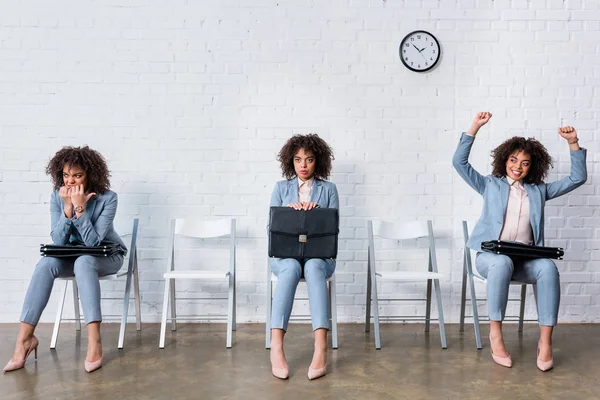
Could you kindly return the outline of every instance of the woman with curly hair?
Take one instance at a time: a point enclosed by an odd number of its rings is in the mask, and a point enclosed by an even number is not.
[[[552,345],[552,331],[557,322],[560,295],[559,274],[555,263],[549,259],[520,258],[481,251],[481,242],[495,240],[510,241],[539,246],[544,246],[544,202],[565,194],[584,184],[587,178],[586,161],[586,150],[579,147],[576,130],[570,126],[558,128],[558,132],[569,144],[571,160],[571,171],[569,176],[551,183],[544,182],[553,161],[543,145],[533,138],[512,137],[492,151],[493,171],[491,176],[482,176],[471,165],[468,160],[475,137],[480,128],[488,122],[492,116],[489,112],[481,112],[476,115],[469,130],[462,135],[453,159],[453,165],[461,177],[484,198],[482,214],[466,245],[477,252],[476,267],[480,274],[487,279],[487,290],[490,325],[490,344],[493,361],[502,366],[512,367],[512,359],[505,346],[502,334],[502,324],[508,300],[509,285],[511,280],[533,284],[536,294],[540,334],[537,353],[537,366],[542,372],[553,368]]]
[[[298,260],[293,258],[279,259],[272,259],[272,271],[279,279],[273,296],[271,342],[270,356],[273,376],[286,380],[289,376],[289,368],[284,354],[283,343],[292,309],[295,292],[300,280],[303,276],[307,284],[314,339],[314,353],[308,372],[308,379],[316,379],[326,374],[327,354],[327,334],[329,326],[328,315],[328,295],[326,279],[332,275],[335,269],[335,259],[308,259]],[[287,180],[278,181],[273,190],[270,206],[288,206],[297,210],[310,210],[317,207],[330,208],[340,208],[336,185],[327,181],[332,168],[333,152],[327,143],[316,134],[294,135],[287,141],[278,154],[283,177]]]
[[[5,373],[22,368],[33,350],[37,359],[38,340],[34,335],[34,330],[49,299],[54,281],[58,277],[75,276],[78,287],[88,334],[88,347],[84,367],[88,373],[102,367],[102,351],[100,333],[101,314],[99,276],[116,273],[122,267],[126,246],[113,228],[113,221],[117,208],[117,196],[115,192],[110,191],[109,171],[104,158],[100,153],[86,147],[65,147],[56,153],[47,166],[46,172],[52,179],[54,188],[50,200],[51,224],[51,236],[54,243],[59,245],[72,244],[81,244],[87,246],[97,246],[107,243],[118,244],[122,249],[122,253],[107,257],[82,256],[75,258],[64,258],[44,257],[37,264],[26,295],[20,319],[20,326],[14,354],[4,369]]]

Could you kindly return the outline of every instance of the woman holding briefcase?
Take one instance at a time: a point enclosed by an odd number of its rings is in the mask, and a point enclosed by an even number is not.
[[[87,246],[97,246],[107,243],[119,244],[123,252],[107,257],[96,257],[87,255],[67,258],[43,257],[36,266],[25,299],[20,319],[21,323],[13,357],[4,368],[5,372],[23,368],[29,355],[34,351],[37,359],[38,340],[34,335],[34,330],[49,299],[54,281],[58,277],[75,276],[78,287],[88,334],[88,346],[83,368],[89,373],[102,366],[102,351],[100,333],[101,314],[99,276],[117,273],[122,265],[126,247],[112,226],[117,207],[117,195],[110,190],[109,171],[104,158],[100,153],[86,147],[65,147],[56,153],[47,166],[46,172],[52,179],[54,188],[50,200],[51,222],[51,236],[54,243],[60,245],[75,243]]]
[[[307,284],[314,339],[314,352],[311,364],[308,370],[308,379],[315,379],[325,375],[327,360],[328,304],[327,278],[331,276],[335,269],[335,260],[317,258],[298,260],[294,258],[274,258],[271,263],[272,272],[277,276],[278,280],[273,298],[272,314],[271,347],[270,355],[273,376],[286,380],[289,376],[289,369],[284,352],[283,343],[292,309],[295,292],[300,279],[304,277]],[[276,182],[269,206],[288,206],[297,210],[310,210],[317,207],[330,208],[339,208],[338,193],[335,184],[326,181],[330,174],[332,166],[333,152],[327,143],[316,134],[294,135],[287,141],[278,154],[283,176],[287,179]]]
[[[555,264],[551,259],[514,257],[482,251],[481,242],[499,240],[538,246],[544,246],[544,202],[565,194],[584,184],[587,178],[586,163],[586,150],[579,147],[576,130],[570,126],[559,128],[558,133],[569,143],[571,162],[570,176],[548,184],[543,181],[552,165],[552,160],[544,146],[533,138],[512,137],[493,150],[492,175],[483,177],[471,165],[468,160],[475,137],[480,128],[488,122],[492,116],[489,112],[481,112],[476,115],[469,130],[462,135],[453,159],[453,165],[461,177],[484,198],[483,212],[466,245],[477,252],[476,265],[480,274],[487,279],[487,290],[490,325],[490,342],[492,358],[497,364],[507,367],[512,367],[512,359],[505,346],[502,334],[502,326],[508,299],[510,280],[533,284],[536,294],[540,332],[537,355],[537,367],[544,372],[553,367],[552,346],[552,331],[557,322],[560,293],[559,274]]]

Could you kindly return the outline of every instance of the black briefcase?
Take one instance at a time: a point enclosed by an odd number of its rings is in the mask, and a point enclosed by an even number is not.
[[[85,255],[104,257],[108,257],[117,254],[123,254],[124,252],[119,244],[109,244],[98,246],[88,246],[72,244],[65,245],[45,244],[40,244],[40,252],[43,257],[77,257]]]
[[[269,222],[269,257],[305,259],[303,258],[336,258],[338,249],[339,217],[338,209],[332,208],[316,208],[309,211],[301,210],[295,210],[290,207],[271,207]]]
[[[481,245],[482,250],[499,254],[510,256],[529,258],[539,258],[562,259],[564,252],[563,248],[535,246],[512,242],[493,240],[495,241],[490,241],[482,242]]]

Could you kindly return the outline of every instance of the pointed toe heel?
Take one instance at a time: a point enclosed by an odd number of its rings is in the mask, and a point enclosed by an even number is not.
[[[84,368],[86,372],[90,373],[95,371],[102,367],[102,358],[99,359],[99,360],[92,362],[88,362],[86,358],[84,361]]]
[[[10,360],[3,369],[3,372],[7,372],[14,371],[19,369],[24,368],[26,362],[30,354],[33,352],[36,360],[38,359],[37,354],[39,343],[38,339],[34,335],[31,340],[30,346],[27,351],[23,360],[16,361]]]
[[[326,366],[322,368],[312,369],[314,368],[309,367],[308,371],[308,375],[307,375],[309,380],[314,380],[322,377],[327,374],[326,373]]]

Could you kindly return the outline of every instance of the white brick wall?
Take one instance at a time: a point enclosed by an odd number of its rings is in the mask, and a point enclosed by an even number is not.
[[[555,132],[561,122],[575,125],[588,152],[589,181],[584,187],[547,205],[548,244],[566,246],[568,259],[559,263],[562,280],[561,322],[600,321],[600,199],[600,164],[598,132],[600,81],[600,5],[599,1],[409,0],[216,0],[194,1],[106,0],[13,2],[2,0],[0,20],[0,264],[0,322],[16,322],[37,255],[37,245],[48,240],[50,183],[43,172],[48,158],[62,146],[87,144],[101,151],[111,163],[114,189],[120,194],[120,218],[140,217],[140,260],[144,321],[159,320],[166,225],[170,216],[220,217],[234,214],[239,220],[239,320],[264,322],[265,300],[266,219],[270,192],[279,175],[275,154],[292,133],[317,132],[333,146],[336,156],[332,179],[338,186],[341,199],[342,228],[338,272],[339,314],[342,321],[361,321],[364,311],[366,243],[365,218],[433,219],[438,236],[438,253],[447,319],[458,320],[462,248],[460,220],[477,218],[482,201],[451,169],[451,158],[460,134],[477,110],[492,110],[495,118],[479,135],[471,161],[481,172],[489,172],[489,151],[509,135],[533,135],[545,143],[556,161],[551,179],[566,175],[569,169],[568,148]],[[437,69],[420,75],[406,70],[398,59],[398,44],[405,34],[418,28],[432,31],[442,43],[443,57]],[[212,295],[217,288],[180,285],[187,295]],[[223,307],[187,304],[183,308],[214,313]],[[55,294],[42,318],[50,322],[56,305]],[[119,293],[122,286],[106,285],[105,292]],[[106,313],[119,313],[118,306],[106,303]],[[528,315],[535,316],[530,293]],[[397,289],[392,285],[383,287],[384,294]]]

